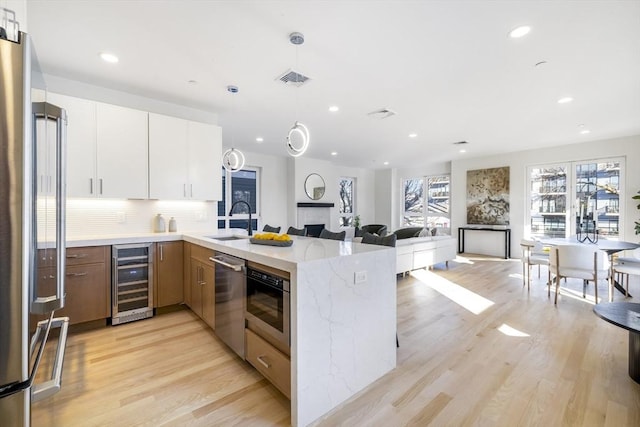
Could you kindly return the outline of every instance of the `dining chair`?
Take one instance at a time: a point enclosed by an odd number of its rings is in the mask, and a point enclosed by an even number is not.
[[[613,272],[615,276],[620,278],[619,282],[625,289],[625,296],[628,296],[628,291],[630,275],[636,275],[640,276],[640,248],[636,248],[632,253],[632,257],[618,257],[618,263],[613,266]]]
[[[263,226],[263,232],[268,232],[279,233],[281,229],[281,227],[273,227],[267,224]]]
[[[318,237],[324,239],[339,240],[344,241],[346,236],[346,231],[338,232],[332,232],[326,229],[323,229]]]
[[[549,266],[551,278],[549,285],[549,297],[551,283],[555,281],[555,299],[554,304],[557,304],[560,280],[568,278],[575,278],[583,280],[583,298],[585,298],[586,285],[591,281],[594,282],[594,286],[595,302],[598,303],[598,291],[597,284],[599,279],[609,279],[609,259],[606,253],[590,245],[582,244],[584,245],[565,245],[553,246],[550,251]],[[611,286],[611,280],[608,285]]]
[[[287,231],[287,234],[291,235],[306,236],[307,234],[306,228],[300,229],[295,228],[291,226],[290,226]]]
[[[520,243],[522,251],[523,281],[523,287],[526,283],[528,289],[530,289],[530,285],[531,279],[530,280],[532,265],[538,265],[538,278],[540,278],[540,266],[549,266],[549,253],[544,251],[542,243],[536,240],[522,239]],[[551,276],[549,268],[547,268],[548,272],[548,285],[551,279]]]

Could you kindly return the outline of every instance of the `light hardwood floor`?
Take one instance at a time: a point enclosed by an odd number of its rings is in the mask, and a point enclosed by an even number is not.
[[[570,280],[564,287],[557,308],[548,297],[544,279],[534,277],[530,292],[522,285],[520,261],[471,256],[450,264],[450,269],[421,270],[398,281],[398,330],[400,343],[397,368],[317,422],[315,426],[452,426],[475,425],[500,426],[536,425],[541,426],[640,426],[640,387],[627,376],[628,333],[596,317],[592,312],[593,288],[587,288],[587,300],[582,300],[582,283]],[[68,343],[62,391],[48,400],[33,405],[33,426],[147,426],[289,425],[289,402],[259,374],[222,345],[212,332],[187,309],[143,321],[71,335]],[[631,282],[632,301],[640,301],[640,279]],[[599,296],[607,296],[605,282],[599,285]],[[624,300],[624,296],[616,292],[615,300]]]

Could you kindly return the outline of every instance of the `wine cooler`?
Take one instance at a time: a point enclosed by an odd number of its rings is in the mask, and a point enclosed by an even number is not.
[[[153,243],[112,245],[112,325],[153,317]]]

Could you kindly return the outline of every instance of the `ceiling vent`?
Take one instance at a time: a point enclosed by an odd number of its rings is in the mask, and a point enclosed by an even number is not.
[[[306,83],[311,78],[291,69],[282,74],[275,79],[287,85],[299,87]]]
[[[396,112],[387,108],[382,108],[368,113],[367,115],[372,118],[379,119],[379,120],[387,118],[396,115]]]

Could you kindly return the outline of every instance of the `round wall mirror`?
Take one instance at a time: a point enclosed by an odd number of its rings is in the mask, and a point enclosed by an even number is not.
[[[304,185],[306,194],[310,199],[314,200],[318,200],[322,198],[325,192],[325,181],[319,174],[313,173],[308,175],[305,181]]]

